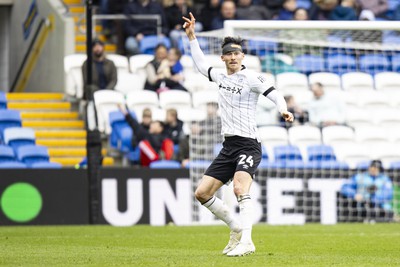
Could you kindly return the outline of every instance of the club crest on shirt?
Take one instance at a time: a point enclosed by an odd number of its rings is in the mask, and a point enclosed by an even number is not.
[[[265,77],[264,77],[260,75],[261,76],[256,77],[261,81],[259,82],[264,83],[266,81]]]
[[[235,94],[241,94],[242,92],[243,87],[238,87],[222,86],[220,83],[219,88],[219,89],[223,89],[225,91]]]

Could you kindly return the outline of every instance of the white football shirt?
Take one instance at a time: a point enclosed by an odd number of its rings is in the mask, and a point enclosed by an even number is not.
[[[222,134],[226,136],[234,135],[251,138],[255,138],[259,140],[256,121],[256,111],[258,99],[260,94],[264,94],[265,97],[274,89],[273,84],[267,83],[267,79],[263,75],[251,70],[249,70],[242,66],[242,70],[231,75],[227,75],[226,71],[216,69],[211,67],[208,72],[209,80],[217,83],[219,90],[219,103],[222,125]]]

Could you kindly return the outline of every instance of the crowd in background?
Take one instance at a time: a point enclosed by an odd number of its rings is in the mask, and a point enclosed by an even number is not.
[[[177,47],[182,21],[182,16],[192,12],[197,19],[196,23],[197,31],[209,31],[223,28],[224,20],[400,20],[400,5],[394,6],[389,4],[389,0],[236,0],[203,0],[199,1],[185,0],[99,0],[94,2],[99,6],[98,13],[107,14],[146,15],[159,15],[161,19],[161,30],[157,31],[155,20],[139,20],[113,21],[107,20],[103,21],[103,33],[117,43],[121,54],[127,54],[131,55],[139,53],[139,45],[144,36],[159,34],[170,38],[173,47]]]

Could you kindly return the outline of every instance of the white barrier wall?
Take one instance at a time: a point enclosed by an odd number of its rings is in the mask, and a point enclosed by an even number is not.
[[[34,38],[35,32],[37,30],[41,20],[50,16],[54,17],[54,22],[53,29],[51,30],[45,43],[41,54],[34,66],[33,71],[28,81],[25,91],[28,92],[37,91],[60,92],[64,92],[64,80],[63,59],[65,55],[70,54],[74,52],[74,22],[72,18],[67,18],[65,14],[66,10],[60,0],[17,0],[11,8],[10,21],[10,51],[9,56],[10,60],[9,69],[9,86],[11,86],[23,61],[30,44]]]
[[[9,72],[7,67],[9,64],[9,54],[10,50],[9,43],[9,16],[11,8],[12,7],[4,5],[5,6],[0,6],[0,91],[7,91],[9,87]]]

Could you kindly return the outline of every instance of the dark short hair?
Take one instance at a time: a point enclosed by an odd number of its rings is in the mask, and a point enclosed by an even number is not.
[[[156,51],[160,48],[166,48],[164,49],[168,50],[167,46],[163,43],[159,43],[155,46],[154,51]]]
[[[237,45],[241,47],[241,49],[242,51],[245,40],[240,37],[234,37],[228,36],[224,38],[221,45],[222,50],[224,51],[224,48],[227,46],[232,44]],[[223,53],[224,55],[224,52]]]
[[[96,38],[94,39],[93,39],[92,43],[92,47],[93,47],[98,44],[102,46],[104,46],[104,41],[103,43],[100,39]]]
[[[370,163],[369,167],[375,167],[379,169],[381,171],[379,172],[383,172],[384,168],[383,170],[383,165],[381,160],[372,160]]]

